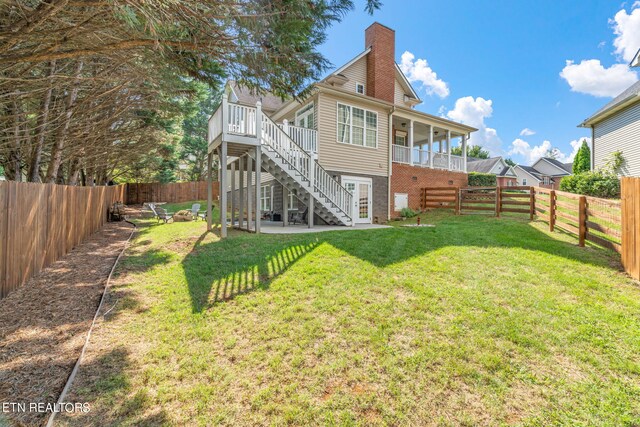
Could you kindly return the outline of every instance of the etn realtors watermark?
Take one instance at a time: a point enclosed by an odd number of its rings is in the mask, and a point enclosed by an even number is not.
[[[79,402],[54,403],[38,402],[2,402],[0,405],[0,412],[5,413],[86,413],[90,411],[90,405],[86,402],[83,403]]]

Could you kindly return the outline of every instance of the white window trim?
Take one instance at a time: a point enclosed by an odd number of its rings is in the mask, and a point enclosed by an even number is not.
[[[260,203],[260,207],[261,211],[273,211],[273,185],[270,185],[266,184],[261,186]],[[263,207],[265,200],[269,200],[269,209],[264,209]],[[264,191],[265,188],[269,188],[267,196],[265,196]]]
[[[336,130],[335,134],[337,143],[353,147],[369,149],[378,149],[379,123],[379,116],[378,112],[361,107],[352,105],[337,101],[336,104]],[[364,122],[365,126],[364,129],[363,142],[366,142],[366,113],[368,112],[372,113],[376,115],[376,137],[375,146],[371,147],[366,145],[356,145],[351,142],[348,143],[339,141],[338,137],[339,121],[339,104],[351,108],[357,108],[363,110],[365,113],[364,118]],[[353,127],[352,122],[352,114],[350,114],[350,125],[349,141],[352,141],[352,131]]]
[[[357,94],[366,95],[366,87],[364,83],[361,83],[356,81],[355,84],[355,91]],[[358,86],[362,86],[363,90],[363,92],[362,93],[358,92]]]

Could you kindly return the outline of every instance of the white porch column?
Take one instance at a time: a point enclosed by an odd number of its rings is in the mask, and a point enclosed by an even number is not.
[[[246,226],[247,231],[251,231],[252,209],[252,203],[253,205],[252,196],[252,161],[251,157],[247,155],[247,215],[247,228]]]
[[[429,159],[429,168],[433,168],[433,127],[431,124],[429,127],[428,153]]]
[[[466,134],[462,136],[462,147],[463,165],[463,170],[466,174],[467,172],[467,136]]]
[[[221,144],[220,155],[220,168],[221,172],[220,177],[220,211],[221,233],[221,238],[227,238],[227,187],[228,183],[227,178],[227,142],[223,140]]]
[[[409,120],[408,127],[408,135],[409,157],[409,162],[412,167],[414,164],[414,158],[413,154],[414,146],[414,139],[413,124],[413,120]]]
[[[282,218],[283,222],[283,226],[287,226],[288,225],[288,221],[289,199],[289,193],[288,188],[284,185],[282,185],[283,208]]]
[[[262,213],[261,208],[261,146],[257,146],[255,149],[256,158],[255,161],[255,180],[256,178],[255,187],[255,227],[254,231],[258,234],[260,233],[260,225]]]
[[[231,171],[230,184],[231,188],[230,197],[230,218],[231,228],[233,228],[235,223],[235,201],[236,179],[236,160],[231,165]]]
[[[239,167],[238,165],[239,173],[239,187],[238,208],[239,212],[238,219],[238,226],[241,230],[244,226],[244,219],[245,215],[244,208],[244,186],[245,164],[245,159],[242,155],[238,161]]]
[[[207,230],[211,232],[212,226],[212,210],[213,186],[212,181],[213,183],[212,161],[213,157],[213,152],[209,152],[207,156],[207,218]]]
[[[452,170],[451,155],[451,139],[450,132],[448,129],[446,132],[446,141],[448,160],[448,170],[450,171]]]

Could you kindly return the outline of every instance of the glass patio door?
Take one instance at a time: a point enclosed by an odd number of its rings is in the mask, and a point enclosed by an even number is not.
[[[360,178],[344,177],[343,181],[345,188],[353,194],[354,211],[353,209],[355,223],[372,223],[372,184],[371,179],[365,178]]]

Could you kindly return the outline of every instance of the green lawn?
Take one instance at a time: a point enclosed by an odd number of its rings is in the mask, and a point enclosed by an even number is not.
[[[578,248],[575,240],[565,234],[545,232],[547,225],[519,220],[440,214],[421,214],[422,223],[435,223],[435,228],[397,227],[386,229],[295,235],[256,235],[233,231],[225,242],[206,232],[204,222],[165,224],[144,221],[122,264],[106,307],[115,307],[94,332],[91,348],[68,400],[92,403],[92,412],[81,417],[61,418],[61,424],[160,425],[507,425],[636,426],[640,424],[640,287],[621,273],[613,253],[592,247]]]

